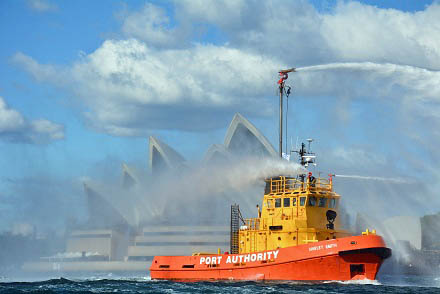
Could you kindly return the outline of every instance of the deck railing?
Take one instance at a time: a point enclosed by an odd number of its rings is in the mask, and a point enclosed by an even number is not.
[[[258,230],[263,229],[262,225],[263,225],[260,218],[248,218],[250,219],[245,219],[245,224],[240,227],[240,230]],[[263,221],[264,223],[264,220]]]
[[[320,190],[325,191],[332,191],[332,178],[327,179],[319,177],[317,178],[309,177],[305,177],[304,181],[299,179],[280,176],[281,177],[267,179],[266,181],[270,188],[270,190],[265,192],[266,194],[271,193],[278,193],[291,192],[301,190],[312,191],[316,191]]]

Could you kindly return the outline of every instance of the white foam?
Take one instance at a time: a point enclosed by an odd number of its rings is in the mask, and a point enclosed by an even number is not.
[[[362,285],[375,285],[379,286],[382,285],[381,283],[376,280],[364,279],[360,280],[356,280],[340,281],[326,281],[323,283],[334,283],[345,284]]]

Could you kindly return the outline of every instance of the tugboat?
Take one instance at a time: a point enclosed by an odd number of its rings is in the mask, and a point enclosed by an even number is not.
[[[374,280],[384,260],[391,256],[391,249],[387,248],[383,238],[372,231],[367,230],[358,236],[352,236],[349,232],[342,229],[338,218],[340,195],[334,192],[332,174],[327,178],[316,177],[310,172],[296,177],[280,176],[265,179],[266,184],[261,209],[258,205],[258,214],[257,218],[243,219],[237,204],[231,205],[230,251],[221,253],[220,248],[217,253],[195,253],[190,256],[154,256],[150,270],[151,278],[161,280],[192,281],[221,280],[273,280],[318,281],[341,281],[366,279]],[[292,69],[279,71],[280,121],[279,153],[282,158],[283,94],[290,95],[290,87],[284,85],[289,73],[296,70]],[[307,151],[304,142],[298,152],[301,165],[305,168],[314,161],[315,155],[310,150],[310,139]]]

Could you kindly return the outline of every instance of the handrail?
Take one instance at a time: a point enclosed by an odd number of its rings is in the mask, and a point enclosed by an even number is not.
[[[280,193],[298,191],[332,191],[332,178],[326,179],[320,177],[316,178],[307,177],[304,182],[298,179],[285,177],[281,175],[280,177],[267,179],[266,181],[269,185],[270,189],[270,193]]]
[[[242,226],[241,225],[240,230],[259,230],[263,228],[264,226],[264,220],[259,218],[251,218],[247,219],[244,219],[245,223],[246,224]],[[263,223],[262,225],[261,223],[261,219]]]

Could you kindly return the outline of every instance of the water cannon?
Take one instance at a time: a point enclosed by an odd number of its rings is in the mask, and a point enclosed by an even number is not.
[[[296,72],[296,68],[289,68],[291,69],[281,70],[278,72],[281,74],[293,72]]]
[[[288,73],[292,72],[296,72],[296,68],[289,68],[291,69],[281,70],[279,72],[280,80],[278,82],[279,85],[283,87],[284,85],[285,80],[289,79],[288,78]]]

